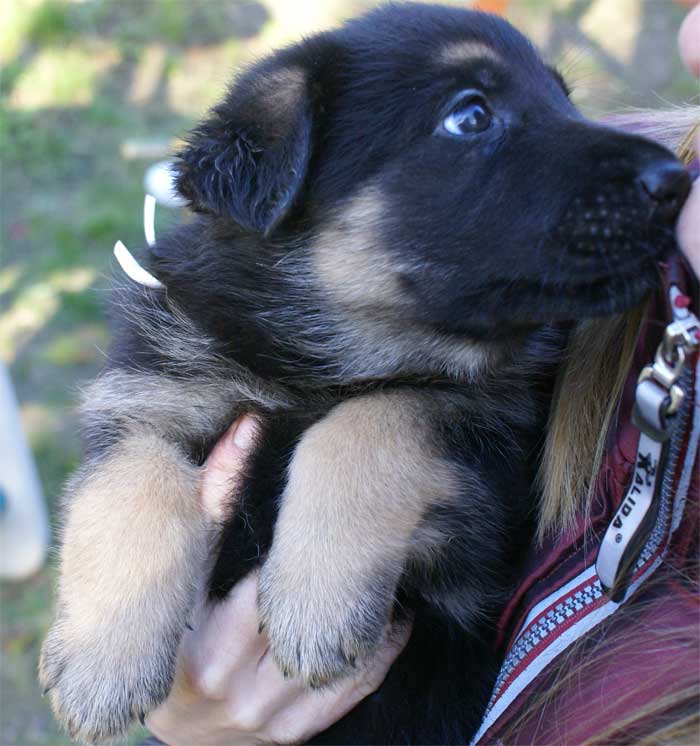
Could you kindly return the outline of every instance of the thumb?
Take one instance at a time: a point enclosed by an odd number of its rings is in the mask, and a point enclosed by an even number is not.
[[[700,6],[697,6],[691,10],[685,18],[679,31],[678,42],[681,56],[690,73],[696,77],[700,77]]]
[[[247,458],[254,449],[259,430],[259,423],[253,416],[245,415],[237,420],[220,439],[205,462],[202,483],[202,503],[207,514],[216,521],[224,521],[233,506],[231,502],[232,491],[244,468]]]

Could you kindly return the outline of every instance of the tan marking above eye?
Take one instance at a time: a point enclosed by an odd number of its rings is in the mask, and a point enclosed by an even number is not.
[[[472,61],[486,60],[503,64],[503,60],[493,48],[484,42],[473,40],[462,40],[464,41],[453,42],[443,48],[440,53],[439,57],[439,61],[444,64],[451,65],[460,65]]]

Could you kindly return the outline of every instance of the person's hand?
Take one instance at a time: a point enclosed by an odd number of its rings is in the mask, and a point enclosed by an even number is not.
[[[679,218],[677,226],[677,236],[679,244],[697,275],[700,276],[700,179],[696,179]],[[679,49],[684,62],[691,73],[700,78],[700,5],[691,10],[685,19],[679,32]],[[695,143],[695,152],[700,157],[700,132],[698,132]]]
[[[681,26],[678,40],[680,53],[683,60],[690,73],[696,77],[700,78],[700,3],[688,13]]]
[[[256,602],[257,574],[252,574],[239,583],[223,603],[205,608],[194,630],[186,632],[180,648],[175,682],[167,700],[146,719],[146,725],[153,734],[170,746],[205,746],[216,744],[235,746],[262,743],[296,743],[304,741],[333,724],[381,684],[393,662],[406,644],[410,631],[409,625],[388,630],[384,642],[369,661],[358,662],[357,674],[325,689],[309,691],[299,681],[284,678],[269,654],[266,634],[260,633]],[[236,478],[255,439],[256,422],[247,416],[235,424],[216,446],[206,463],[202,497],[205,509],[219,521],[225,519],[226,502]]]

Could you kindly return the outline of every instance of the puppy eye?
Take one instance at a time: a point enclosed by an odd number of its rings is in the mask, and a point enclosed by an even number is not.
[[[492,115],[483,99],[479,97],[474,97],[464,101],[460,102],[459,106],[443,120],[442,126],[447,133],[456,136],[478,133],[488,129],[492,121]]]

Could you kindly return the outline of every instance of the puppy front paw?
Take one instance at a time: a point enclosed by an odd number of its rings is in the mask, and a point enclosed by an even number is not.
[[[422,406],[418,406],[414,393],[360,396],[341,403],[304,433],[290,461],[270,552],[262,568],[259,583],[259,613],[269,636],[271,654],[283,671],[318,686],[350,672],[354,660],[369,653],[381,639],[384,627],[390,618],[398,583],[415,549],[414,537],[432,505],[444,502],[458,492],[459,482],[450,465],[433,450]]]
[[[90,743],[117,735],[164,700],[173,682],[177,650],[187,622],[191,619],[208,566],[208,550],[212,535],[199,501],[200,474],[174,446],[152,433],[138,432],[117,445],[106,460],[75,477],[64,528],[56,619],[42,648],[39,679],[48,691],[55,714],[74,737]]]
[[[49,697],[55,715],[73,738],[82,742],[95,743],[122,734],[135,719],[142,719],[166,698],[173,682],[177,649],[182,630],[162,627],[140,624],[134,617],[129,620],[118,619],[105,623],[104,627],[88,630],[59,618],[52,627],[43,645],[39,668],[39,678]]]
[[[292,558],[288,556],[283,569],[272,557],[261,569],[258,593],[258,603],[261,625],[268,635],[271,655],[285,676],[297,677],[313,688],[322,686],[353,671],[357,660],[366,657],[381,640],[383,630],[390,617],[394,598],[393,585],[389,583],[383,585],[375,579],[372,585],[361,585],[356,578],[325,575],[323,567],[300,566],[301,574],[295,576]]]

